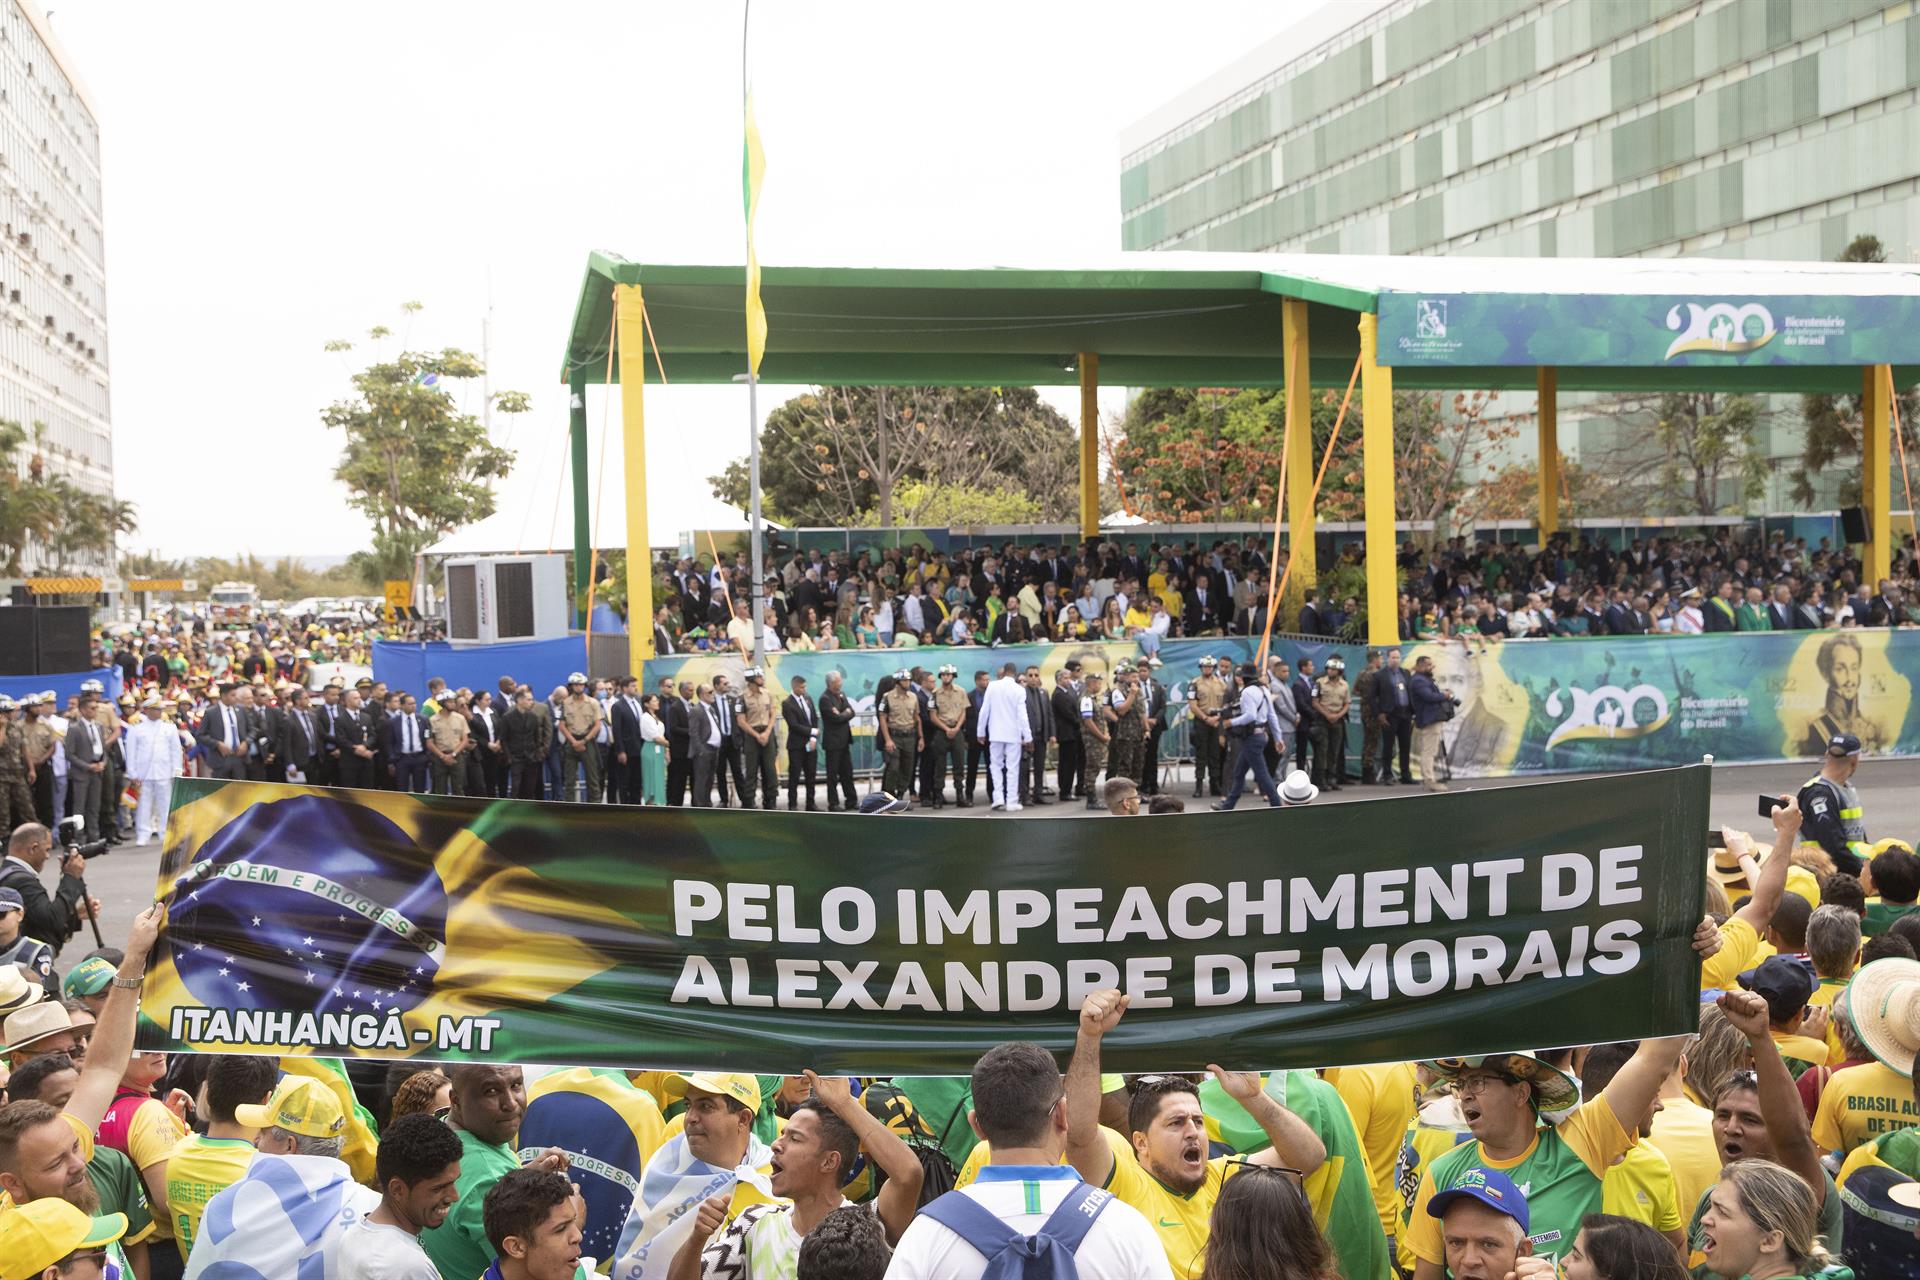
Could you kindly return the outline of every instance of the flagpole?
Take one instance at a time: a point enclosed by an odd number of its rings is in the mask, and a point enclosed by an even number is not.
[[[757,363],[750,351],[748,376],[750,448],[750,572],[752,576],[749,593],[753,643],[752,661],[755,666],[764,663],[763,617],[765,610],[762,599],[764,575],[762,523],[762,492],[757,410]],[[743,129],[751,129],[748,65],[748,34],[750,26],[750,0],[743,0],[742,70]],[[752,210],[749,206],[745,223],[746,247],[749,265],[753,262]]]

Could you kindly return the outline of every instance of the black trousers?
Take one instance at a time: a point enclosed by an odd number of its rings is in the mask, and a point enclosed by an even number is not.
[[[1396,743],[1399,758],[1398,775],[1401,782],[1408,783],[1412,782],[1409,764],[1413,727],[1411,714],[1390,714],[1382,731],[1382,742],[1381,777],[1387,777],[1393,773],[1393,759]]]
[[[41,765],[31,786],[34,802],[35,813],[40,825],[53,829],[58,817],[53,811],[54,789],[54,778],[51,757],[47,762]]]
[[[826,761],[825,780],[829,808],[843,807],[850,810],[857,809],[858,799],[855,793],[850,744],[846,746],[826,748]]]
[[[732,733],[723,731],[718,755],[713,771],[713,779],[717,786],[720,806],[729,805],[728,776],[730,772],[742,807],[753,808],[753,789],[745,775],[743,735],[737,728]]]
[[[719,757],[712,754],[704,754],[691,758],[691,776],[693,793],[692,806],[697,807],[712,807],[712,793]]]
[[[967,748],[965,786],[965,795],[970,802],[975,798],[977,785],[982,763],[988,757],[989,749],[985,743],[969,738]]]
[[[1144,742],[1140,787],[1143,794],[1152,795],[1159,793],[1160,765],[1160,744],[1164,728],[1148,734]]]
[[[816,756],[814,751],[807,748],[804,741],[796,745],[790,742],[788,748],[788,762],[786,782],[788,805],[790,811],[796,807],[796,795],[799,788],[804,786],[806,808],[815,809],[816,773]]]
[[[1084,751],[1081,741],[1077,738],[1059,740],[1057,746],[1057,782],[1058,798],[1064,800],[1072,798],[1083,783],[1084,761]]]
[[[511,797],[519,799],[537,800],[542,799],[544,759],[511,763]]]
[[[667,803],[675,807],[683,807],[686,801],[686,794],[691,778],[691,766],[690,761],[685,754],[676,754],[669,749],[667,764],[666,779]]]
[[[347,750],[343,750],[339,765],[339,786],[350,788],[371,789],[374,785],[374,765],[372,759],[362,757]]]
[[[1046,742],[1036,736],[1030,752],[1023,754],[1019,764],[1020,780],[1020,803],[1025,804],[1036,803],[1044,786],[1046,770]]]

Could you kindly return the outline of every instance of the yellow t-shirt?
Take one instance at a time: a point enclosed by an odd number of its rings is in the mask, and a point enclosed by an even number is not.
[[[1395,1165],[1395,1192],[1399,1216],[1394,1229],[1396,1260],[1402,1272],[1411,1275],[1417,1261],[1409,1248],[1405,1225],[1413,1212],[1413,1197],[1426,1179],[1426,1170],[1434,1161],[1460,1143],[1471,1140],[1471,1134],[1459,1112],[1457,1101],[1450,1095],[1442,1094],[1425,1103],[1407,1127]]]
[[[1126,612],[1124,620],[1126,626],[1145,629],[1151,625],[1152,619],[1151,612],[1140,604],[1136,602],[1131,604]]]
[[[1697,1205],[1702,1194],[1719,1180],[1721,1168],[1720,1154],[1712,1134],[1712,1111],[1686,1098],[1663,1099],[1661,1111],[1654,1117],[1652,1136],[1646,1141],[1667,1159],[1676,1185],[1677,1204],[1689,1207]]]
[[[1119,1199],[1139,1211],[1154,1228],[1166,1252],[1174,1275],[1185,1280],[1200,1280],[1212,1209],[1225,1183],[1242,1165],[1223,1156],[1208,1161],[1203,1183],[1192,1193],[1184,1196],[1164,1186],[1140,1165],[1130,1145],[1117,1132],[1102,1130],[1114,1154],[1114,1169],[1105,1187]]]
[[[1809,1006],[1831,1008],[1835,1000],[1846,991],[1847,979],[1833,979],[1821,977],[1818,987],[1809,1000]],[[1828,1051],[1827,1062],[1836,1064],[1846,1060],[1846,1056],[1835,1029],[1830,1022],[1826,1035]]]
[[[169,1159],[174,1148],[189,1133],[186,1125],[158,1099],[150,1099],[137,1107],[128,1127],[126,1153],[140,1172]]]
[[[1801,1034],[1784,1032],[1777,1028],[1771,1028],[1771,1037],[1783,1058],[1796,1060],[1811,1066],[1825,1065],[1828,1060],[1828,1048],[1824,1040],[1817,1040]]]
[[[1558,1125],[1542,1127],[1519,1157],[1495,1160],[1479,1148],[1473,1160],[1477,1166],[1505,1171],[1528,1189],[1529,1207],[1536,1214],[1531,1225],[1539,1254],[1556,1256],[1571,1244],[1581,1214],[1573,1214],[1570,1221],[1554,1221],[1546,1200],[1548,1196],[1568,1207],[1587,1199],[1587,1188],[1603,1181],[1605,1172],[1635,1141],[1622,1126],[1603,1094],[1585,1103]],[[1424,1170],[1404,1232],[1413,1257],[1444,1266],[1444,1248],[1440,1221],[1425,1210],[1436,1191],[1432,1163]],[[1570,1154],[1584,1169],[1567,1178],[1566,1155]],[[1537,1238],[1557,1229],[1561,1236],[1543,1244]],[[1592,1179],[1585,1186],[1575,1185],[1581,1177]]]
[[[1736,990],[1738,974],[1755,965],[1755,957],[1761,945],[1760,937],[1751,924],[1736,916],[1720,927],[1721,950],[1702,964],[1700,983],[1702,990]]]
[[[1812,1127],[1813,1140],[1823,1149],[1847,1153],[1887,1132],[1920,1125],[1920,1112],[1916,1111],[1912,1081],[1878,1061],[1838,1070],[1829,1078],[1822,1093]]]
[[[166,1178],[167,1216],[182,1256],[189,1254],[207,1203],[221,1191],[244,1177],[256,1153],[252,1143],[236,1139],[215,1139],[193,1135],[178,1142],[168,1160]]]
[[[1679,1231],[1685,1224],[1685,1218],[1681,1215],[1674,1172],[1665,1156],[1650,1143],[1633,1146],[1607,1170],[1602,1182],[1602,1212],[1630,1218],[1664,1232]]]
[[[1399,1233],[1403,1204],[1394,1173],[1409,1126],[1416,1118],[1418,1086],[1413,1063],[1367,1065],[1327,1070],[1325,1077],[1346,1104],[1366,1154],[1374,1199],[1386,1234],[1391,1238]]]

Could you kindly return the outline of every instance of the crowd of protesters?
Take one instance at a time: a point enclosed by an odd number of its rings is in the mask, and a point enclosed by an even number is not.
[[[1549,1277],[1792,1277],[1905,1274],[1920,1258],[1911,1220],[1920,1150],[1912,1071],[1920,1046],[1920,860],[1903,841],[1880,840],[1854,876],[1805,838],[1798,801],[1781,797],[1768,850],[1734,830],[1703,861],[1709,912],[1693,939],[1702,960],[1699,1034],[1677,1039],[1539,1047],[1314,1071],[1243,1072],[1197,1062],[1185,1073],[1106,1075],[1101,1046],[1130,1013],[1126,994],[1100,989],[1085,997],[1069,1057],[1023,1042],[987,1047],[968,1076],[887,1078],[387,1064],[353,1072],[265,1055],[175,1056],[133,1052],[136,992],[166,916],[160,905],[135,920],[124,943],[55,967],[78,921],[65,881],[49,896],[65,931],[27,965],[0,965],[0,1031],[8,1074],[0,1135],[0,1278],[219,1275],[242,1263],[258,1277],[570,1280],[609,1260],[612,1276],[690,1280],[971,1280],[1011,1257],[1072,1253],[1062,1275],[1267,1280]],[[589,1152],[544,1141],[576,1103],[600,1125]],[[37,884],[50,852],[43,828],[17,830],[8,851]],[[581,1194],[588,1173],[631,1189],[617,1210]],[[0,887],[0,932],[22,914]]]
[[[812,550],[782,559],[762,580],[762,652],[1090,641],[1132,641],[1151,654],[1166,637],[1265,634],[1274,573],[1286,574],[1288,553],[1272,562],[1265,539],[1253,537],[1161,543],[1113,540],[944,551],[910,547],[852,554]],[[1920,625],[1913,539],[1906,539],[1889,578],[1872,583],[1850,551],[1775,534],[1762,539],[1654,538],[1613,550],[1587,535],[1554,537],[1544,548],[1453,539],[1428,549],[1411,543],[1399,555],[1401,641],[1449,637],[1525,638]],[[653,620],[657,651],[752,650],[751,576],[744,551],[727,564],[667,559],[656,568],[667,589]],[[1281,633],[1357,638],[1363,625],[1357,597],[1309,590],[1271,626]],[[1357,543],[1339,554],[1340,565],[1363,568]]]

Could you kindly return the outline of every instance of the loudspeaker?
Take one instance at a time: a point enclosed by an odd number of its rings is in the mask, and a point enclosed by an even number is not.
[[[37,639],[34,615],[37,611],[30,607],[0,607],[0,676],[29,676],[37,674]]]
[[[34,615],[37,632],[37,675],[87,671],[91,666],[90,645],[90,608],[84,605],[39,607],[29,611]]]
[[[1851,506],[1840,510],[1840,518],[1845,542],[1849,544],[1864,544],[1870,540],[1870,532],[1866,512],[1863,506]]]

